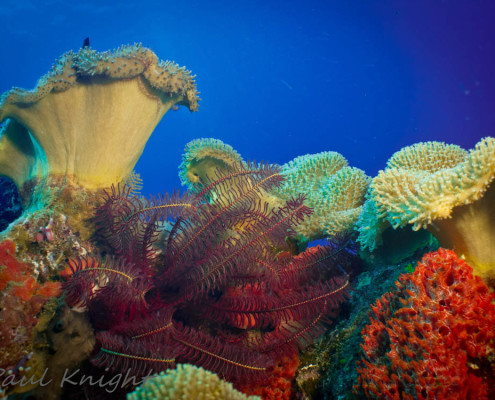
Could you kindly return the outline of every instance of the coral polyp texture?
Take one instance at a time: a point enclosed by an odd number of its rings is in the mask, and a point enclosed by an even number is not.
[[[279,400],[289,400],[295,397],[295,394],[293,390],[295,375],[299,365],[299,356],[296,352],[287,356],[282,356],[278,363],[270,371],[268,380],[262,382],[261,380],[254,384],[251,382],[246,382],[244,385],[240,384],[239,388],[242,392],[259,396],[264,400],[270,400],[274,399]]]
[[[279,167],[246,163],[223,172],[218,172],[215,180],[208,180],[200,193],[157,197],[148,201],[129,195],[129,188],[118,187],[108,192],[96,215],[99,234],[109,249],[105,257],[89,256],[70,260],[71,276],[64,286],[66,302],[72,307],[87,310],[96,332],[96,346],[91,361],[94,366],[121,372],[130,368],[133,374],[143,375],[150,370],[159,371],[172,367],[177,363],[190,363],[215,372],[222,378],[237,384],[249,382],[256,386],[267,380],[281,358],[294,356],[314,338],[340,309],[340,304],[348,297],[349,283],[345,270],[354,260],[355,253],[352,248],[344,251],[336,246],[318,247],[294,257],[286,249],[286,236],[291,234],[291,227],[312,213],[301,196],[288,200],[284,206],[276,209],[267,207],[261,194],[280,184],[283,179]],[[213,191],[218,196],[208,196]]]
[[[179,176],[183,185],[187,186],[189,190],[200,190],[202,184],[208,179],[214,179],[217,170],[224,170],[237,164],[243,161],[241,156],[229,145],[222,142],[221,140],[212,138],[203,138],[194,140],[186,144],[182,158],[182,162],[179,168]]]
[[[283,165],[281,172],[285,179],[279,187],[269,192],[264,192],[263,197],[270,207],[278,207],[288,199],[302,192],[306,195],[305,204],[313,209],[312,215],[294,227],[299,240],[304,242],[328,237],[333,238],[347,235],[352,232],[361,212],[364,199],[370,180],[362,170],[348,166],[347,160],[340,154],[335,152],[324,152],[316,154],[301,156]],[[218,170],[225,170],[243,162],[242,157],[230,146],[217,139],[205,138],[195,140],[187,144],[179,171],[180,181],[192,191],[200,191],[207,177],[214,178]]]
[[[45,174],[71,176],[78,184],[91,188],[107,187],[128,177],[142,152],[149,137],[161,118],[174,105],[184,105],[194,112],[198,107],[198,98],[194,78],[185,68],[169,61],[160,61],[152,51],[139,45],[121,47],[113,52],[98,52],[85,47],[76,52],[67,52],[55,63],[50,72],[41,78],[33,90],[15,88],[3,94],[0,103],[0,122],[5,122],[0,140],[0,173],[11,177],[20,186],[32,177]]]
[[[481,279],[473,274],[471,268],[452,251],[441,248],[436,252],[426,254],[413,273],[401,275],[397,284],[397,289],[385,294],[373,307],[371,322],[363,331],[364,339],[363,349],[364,355],[359,371],[360,375],[356,391],[363,391],[368,399],[490,399],[495,397],[495,365],[493,358],[495,351],[495,296]]]
[[[456,146],[435,142],[421,143],[404,148],[390,159],[386,169],[382,171],[373,179],[367,198],[370,203],[361,217],[359,241],[366,247],[373,249],[383,227],[389,225],[395,228],[411,225],[413,229],[427,228],[439,241],[441,246],[452,249],[464,257],[480,276],[490,281],[495,278],[495,199],[495,189],[492,183],[495,177],[495,138],[487,137],[478,142],[474,148],[468,152]]]
[[[16,244],[9,240],[5,240],[0,243],[0,369],[4,371],[14,367],[22,357],[27,355],[32,349],[31,344],[31,334],[43,305],[48,298],[58,295],[60,291],[60,283],[54,282],[38,283],[31,274],[31,268],[29,264],[19,261],[16,256]]]
[[[370,180],[362,170],[348,166],[347,160],[340,154],[335,152],[324,152],[316,154],[308,155],[298,157],[283,166],[282,171],[287,180],[274,193],[282,199],[287,199],[299,192],[307,194],[306,204],[313,209],[313,214],[295,227],[297,234],[301,236],[307,241],[329,237],[336,237],[345,235],[353,231],[354,226],[362,210],[364,199]]]
[[[151,399],[172,400],[188,400],[192,399],[199,400],[260,400],[259,396],[247,396],[233,388],[232,384],[221,380],[217,375],[202,368],[187,364],[180,364],[174,369],[170,369],[166,371],[147,379],[145,383],[139,387],[132,393],[127,396],[127,400],[147,400]]]

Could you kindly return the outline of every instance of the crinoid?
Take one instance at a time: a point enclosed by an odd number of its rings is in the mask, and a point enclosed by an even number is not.
[[[315,247],[295,257],[286,250],[286,237],[291,236],[293,226],[311,213],[302,196],[291,199],[281,207],[272,206],[266,200],[266,192],[283,182],[279,167],[266,164],[243,163],[217,173],[215,177],[204,182],[196,194],[162,196],[147,200],[131,195],[129,187],[114,187],[106,196],[97,213],[97,223],[110,255],[71,260],[72,276],[65,284],[66,298],[70,306],[86,307],[96,331],[97,346],[91,360],[94,365],[118,371],[130,370],[136,375],[163,370],[177,363],[190,363],[212,370],[225,379],[235,382],[263,375],[280,355],[295,352],[310,343],[348,295],[348,275],[339,267],[353,256],[350,251],[340,251],[333,247]]]

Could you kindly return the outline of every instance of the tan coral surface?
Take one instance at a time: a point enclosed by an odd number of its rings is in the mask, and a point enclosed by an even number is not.
[[[0,121],[10,120],[5,130],[11,134],[0,137],[0,173],[12,177],[19,186],[34,175],[71,175],[78,184],[91,188],[105,187],[122,180],[129,176],[153,130],[166,112],[176,104],[186,105],[191,111],[197,110],[198,100],[194,80],[188,71],[173,63],[160,61],[152,51],[138,45],[123,47],[113,52],[98,53],[90,49],[82,49],[76,53],[65,53],[48,74],[41,78],[34,90],[30,91],[15,88],[3,95],[0,104]],[[7,161],[10,156],[16,159],[15,163]]]
[[[422,151],[412,162],[389,163],[392,167],[380,172],[371,184],[370,199],[375,202],[378,217],[388,222],[395,228],[411,224],[414,230],[426,228],[438,238],[441,246],[451,248],[466,259],[476,272],[486,280],[495,282],[495,199],[493,183],[495,176],[495,138],[487,137],[478,142],[473,150],[466,152],[456,146],[433,144],[419,144],[402,149],[399,155],[394,155],[393,160],[419,153],[415,150],[421,147]],[[435,154],[439,148],[438,156],[435,160]]]

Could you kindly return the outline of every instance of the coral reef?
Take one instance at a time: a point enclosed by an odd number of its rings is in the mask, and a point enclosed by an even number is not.
[[[368,398],[385,399],[418,399],[437,398],[460,399],[484,399],[493,398],[495,369],[494,359],[495,349],[495,296],[478,276],[473,276],[471,268],[451,250],[440,249],[436,252],[426,254],[413,273],[402,275],[397,284],[397,289],[384,295],[374,306],[371,322],[363,331],[365,339],[363,346],[364,356],[359,371],[357,391],[362,390]]]
[[[357,398],[351,389],[358,379],[357,363],[362,357],[360,345],[362,341],[361,332],[369,321],[368,315],[371,310],[371,305],[385,293],[393,289],[396,281],[401,273],[409,272],[426,251],[434,250],[423,241],[424,246],[416,248],[414,253],[407,252],[408,256],[403,258],[401,262],[396,264],[385,264],[379,257],[361,259],[363,265],[354,267],[354,276],[351,280],[352,291],[349,301],[345,303],[334,325],[301,355],[301,367],[298,371],[297,380],[303,391],[309,398],[331,400],[336,399],[349,400]]]
[[[29,181],[32,177],[37,175],[43,168],[44,160],[42,155],[36,146],[37,144],[33,142],[26,131],[25,127],[13,119],[7,119],[2,125],[0,129],[0,175],[6,175],[15,182],[19,188],[25,182]],[[2,99],[0,97],[0,105]]]
[[[455,167],[460,163],[464,161],[468,155],[467,151],[456,145],[450,144],[446,144],[442,142],[431,141],[417,143],[411,146],[405,147],[393,154],[387,163],[387,168],[391,169],[395,168],[400,169],[411,169],[420,170],[433,173],[443,169]]]
[[[150,399],[173,400],[187,400],[191,399],[200,400],[255,400],[260,398],[256,396],[247,396],[239,392],[233,388],[232,384],[221,380],[218,376],[202,368],[187,364],[180,364],[174,369],[170,369],[148,379],[143,385],[139,387],[132,393],[127,396],[127,400],[146,400]]]
[[[245,161],[230,145],[208,137],[187,143],[178,174],[187,191],[145,198],[139,194],[143,181],[133,169],[151,133],[166,112],[183,105],[196,112],[199,99],[192,73],[172,62],[159,60],[152,51],[137,44],[101,54],[88,47],[64,54],[31,91],[14,88],[0,97],[0,370],[6,374],[0,389],[12,399],[138,399],[142,398],[287,400],[375,398],[380,399],[486,399],[495,397],[495,295],[487,285],[495,286],[495,138],[485,137],[471,151],[439,142],[418,143],[401,149],[390,158],[385,169],[372,180],[336,151],[300,156],[282,166]],[[81,376],[63,387],[67,375]]]
[[[495,176],[495,138],[487,137],[479,142],[471,151],[467,152],[456,146],[435,142],[421,143],[404,148],[390,159],[386,169],[373,179],[367,198],[367,204],[359,225],[360,229],[359,240],[364,247],[374,248],[376,240],[387,225],[397,228],[411,224],[414,230],[427,227],[439,241],[441,246],[452,249],[464,257],[477,273],[488,282],[495,279],[495,236],[495,190],[491,184]]]
[[[128,178],[124,181],[122,182],[126,185],[130,187],[131,191],[130,190],[130,195],[135,196],[139,195],[141,190],[143,186],[143,182],[141,177],[139,173],[132,171]]]
[[[35,89],[30,91],[14,88],[3,95],[0,101],[0,121],[6,121],[0,140],[0,173],[10,176],[19,187],[33,177],[47,174],[69,176],[77,183],[88,188],[106,187],[125,179],[129,176],[155,126],[169,109],[176,104],[186,105],[192,112],[198,109],[198,99],[194,80],[189,71],[172,62],[159,60],[152,51],[139,45],[122,47],[112,52],[99,53],[89,48],[82,48],[77,52],[67,52],[56,62],[51,71],[40,79]],[[113,156],[107,156],[110,148]]]
[[[66,260],[76,255],[82,256],[96,249],[95,244],[92,240],[95,230],[95,226],[92,220],[94,216],[94,209],[101,195],[100,191],[95,191],[72,184],[61,177],[50,176],[40,182],[31,181],[35,187],[29,190],[29,199],[22,215],[4,231],[0,233],[0,238],[15,241],[19,258],[30,265],[31,273],[36,280],[42,282],[54,280],[59,280],[59,275],[66,267]]]
[[[55,282],[47,282],[42,284],[36,281],[32,275],[30,265],[19,261],[16,257],[16,246],[14,242],[7,240],[0,242],[0,369],[7,370],[15,366],[20,359],[32,351],[31,337],[33,328],[38,320],[38,315],[47,299],[60,293],[60,284]]]
[[[372,252],[379,246],[383,245],[383,240],[382,235],[385,230],[391,226],[386,220],[379,219],[378,214],[377,205],[373,198],[371,189],[369,189],[365,195],[365,201],[362,207],[362,210],[356,222],[355,229],[358,233],[357,241],[362,249]]]
[[[439,248],[438,240],[427,230],[413,231],[409,225],[403,228],[393,229],[389,227],[385,229],[381,236],[383,244],[372,251],[367,248],[359,247],[359,255],[361,259],[368,263],[376,266],[384,264],[391,265],[396,264],[400,264],[412,257],[419,257],[424,253],[424,249],[429,248],[431,252]]]
[[[132,170],[152,130],[169,108],[184,105],[194,112],[198,107],[198,99],[193,77],[190,72],[174,63],[159,61],[151,50],[137,45],[122,47],[112,52],[99,53],[89,48],[64,54],[48,74],[40,79],[35,89],[28,91],[17,88],[3,94],[0,100],[0,119],[3,123],[0,133],[0,173],[9,177],[19,188],[18,200],[20,210],[22,197],[23,212],[9,215],[15,205],[4,207],[2,218],[9,217],[1,231],[0,278],[2,282],[0,302],[2,367],[11,368],[14,376],[28,365],[33,377],[43,368],[50,369],[54,379],[61,364],[66,369],[72,366],[56,360],[52,353],[63,359],[64,350],[70,351],[70,343],[77,343],[78,316],[71,310],[58,318],[58,312],[51,316],[66,321],[71,328],[64,327],[64,331],[69,332],[64,349],[50,333],[44,334],[47,341],[36,348],[37,337],[31,337],[33,327],[39,320],[41,307],[48,297],[57,294],[68,258],[96,253],[94,214],[102,188],[125,180],[136,195],[140,185],[140,178]],[[86,337],[87,347],[77,344],[79,350],[86,349],[73,365],[88,357],[94,343]],[[52,388],[35,394],[41,396],[58,392]],[[51,353],[49,357],[42,352],[48,349]],[[108,158],[108,148],[115,152]],[[2,195],[11,195],[7,189]]]
[[[344,270],[354,259],[355,253],[335,246],[318,247],[294,257],[286,251],[285,239],[292,226],[311,213],[300,197],[290,200],[283,208],[269,210],[261,200],[259,189],[266,191],[282,181],[278,166],[246,164],[231,171],[217,172],[217,180],[208,182],[199,195],[174,195],[146,200],[130,196],[128,187],[112,188],[96,214],[101,235],[111,252],[103,259],[95,255],[70,261],[72,275],[64,286],[67,304],[87,310],[96,333],[96,346],[91,361],[96,367],[119,371],[130,370],[139,376],[150,370],[159,371],[179,363],[192,363],[218,373],[220,377],[235,383],[266,382],[278,360],[285,356],[295,355],[313,339],[339,310],[340,304],[348,297],[348,277]],[[206,197],[210,190],[222,194],[216,197]],[[161,240],[160,251],[151,245],[156,240]],[[228,190],[234,186],[238,191]]]
[[[31,399],[55,400],[60,398],[64,384],[64,379],[71,376],[73,371],[89,356],[94,346],[94,334],[86,314],[72,310],[64,303],[63,299],[53,299],[47,302],[33,331],[32,346],[33,350],[21,368],[17,369],[16,384],[9,387],[8,394],[27,393]]]

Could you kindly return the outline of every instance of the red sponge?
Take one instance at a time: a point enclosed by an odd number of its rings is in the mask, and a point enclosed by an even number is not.
[[[480,399],[495,398],[495,393],[490,393],[495,389],[493,360],[495,353],[495,296],[481,279],[473,275],[471,267],[450,250],[440,249],[424,256],[413,273],[401,275],[396,285],[398,289],[384,295],[373,307],[371,322],[363,331],[365,341],[362,346],[365,356],[360,365],[357,390],[362,389],[368,398],[387,399]]]

